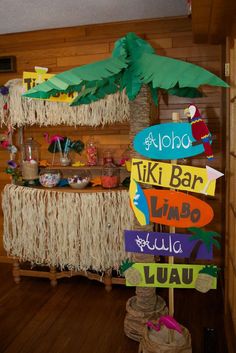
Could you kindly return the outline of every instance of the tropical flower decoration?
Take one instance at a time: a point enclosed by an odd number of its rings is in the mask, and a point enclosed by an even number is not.
[[[49,135],[45,132],[44,136],[46,140],[49,144],[48,151],[52,153],[56,153],[59,152],[63,154],[67,154],[70,150],[72,150],[79,154],[84,150],[84,144],[81,140],[73,141],[67,137],[64,137],[60,135],[54,135],[49,138]]]
[[[1,86],[0,89],[0,93],[3,97],[3,110],[7,111],[8,109],[8,105],[7,101],[8,101],[9,88],[6,86]]]
[[[18,167],[17,163],[13,160],[9,160],[7,163],[7,168],[5,170],[6,173],[10,175],[11,175],[11,178],[12,176],[14,182],[18,181],[21,175],[21,174]]]
[[[1,134],[0,135],[0,147],[1,147],[8,150],[11,153],[15,154],[17,151],[17,150],[16,146],[15,146],[11,144],[10,145],[9,139],[10,129],[6,131]]]

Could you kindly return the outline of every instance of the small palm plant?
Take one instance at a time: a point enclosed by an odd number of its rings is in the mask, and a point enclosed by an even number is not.
[[[196,260],[200,248],[204,243],[204,245],[209,253],[211,249],[214,244],[219,250],[220,248],[220,244],[216,237],[220,238],[222,236],[218,233],[213,231],[205,231],[204,229],[193,227],[187,229],[193,233],[193,234],[189,239],[190,241],[197,240],[197,241],[191,252],[189,262],[190,260],[190,263]]]

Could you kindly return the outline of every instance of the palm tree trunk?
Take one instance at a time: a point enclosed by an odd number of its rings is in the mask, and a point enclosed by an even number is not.
[[[146,323],[150,317],[157,317],[168,312],[164,300],[160,297],[156,295],[156,288],[136,287],[136,296],[130,298],[127,303],[126,308],[127,311],[124,323],[124,331],[127,336],[137,341],[140,341]],[[150,112],[151,102],[148,86],[143,86],[139,94],[135,100],[130,102],[130,137],[131,147],[135,135],[142,130],[150,125]],[[154,256],[146,254],[135,254],[134,259],[135,262],[141,262],[145,263],[150,262],[154,262]],[[153,225],[141,226],[135,218],[134,222],[133,229],[145,231],[153,231]],[[131,149],[131,158],[144,158],[136,152],[132,147]],[[148,185],[142,185],[143,189]]]
[[[189,262],[190,264],[196,261],[199,250],[202,244],[202,241],[200,240],[197,242],[196,242],[195,246],[193,248],[189,257]]]

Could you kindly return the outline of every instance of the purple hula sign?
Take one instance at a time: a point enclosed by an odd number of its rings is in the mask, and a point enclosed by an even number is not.
[[[198,244],[199,240],[189,240],[192,234],[165,233],[153,232],[134,231],[125,230],[125,251],[130,252],[149,254],[165,256],[172,256],[182,258],[189,258],[192,251],[198,249],[196,259],[213,259],[213,254],[212,247],[211,245],[209,252],[204,243]]]

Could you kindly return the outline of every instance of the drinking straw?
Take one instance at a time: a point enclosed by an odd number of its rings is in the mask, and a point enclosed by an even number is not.
[[[69,148],[69,141],[71,141],[67,138],[66,137],[66,141],[64,149],[64,157],[66,157],[67,152],[68,154]]]

